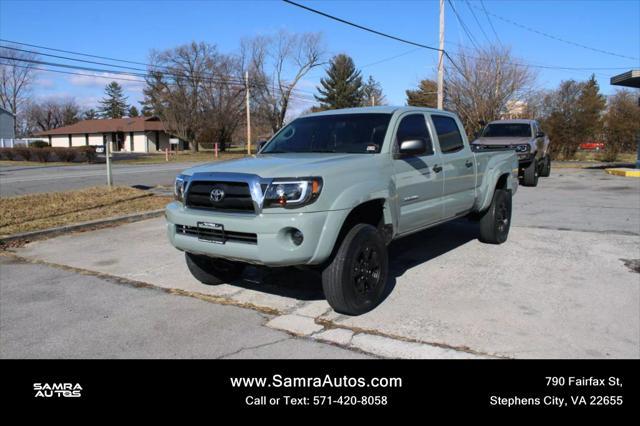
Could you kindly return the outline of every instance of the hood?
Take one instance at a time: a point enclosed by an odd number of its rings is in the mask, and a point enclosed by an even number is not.
[[[533,139],[529,137],[480,137],[472,142],[472,144],[481,145],[507,145],[530,144]]]
[[[189,175],[200,172],[222,172],[255,174],[263,178],[287,177],[320,176],[328,174],[334,174],[340,170],[351,169],[360,164],[364,167],[371,166],[375,157],[380,154],[348,154],[326,153],[292,153],[290,154],[262,154],[255,156],[238,159],[205,164],[185,170],[184,174]]]

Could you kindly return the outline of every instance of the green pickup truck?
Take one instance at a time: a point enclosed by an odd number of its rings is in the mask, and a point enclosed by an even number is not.
[[[479,222],[481,241],[494,244],[505,243],[510,229],[512,197],[518,186],[518,160],[513,150],[472,151],[460,121],[455,114],[440,110],[412,107],[370,107],[327,111],[296,118],[272,137],[255,156],[194,167],[176,177],[175,200],[166,207],[167,229],[171,244],[185,253],[187,265],[194,277],[205,284],[214,285],[238,279],[247,264],[271,267],[296,266],[321,270],[324,295],[335,311],[356,316],[373,309],[383,298],[388,272],[387,246],[391,241],[453,219],[467,216]]]

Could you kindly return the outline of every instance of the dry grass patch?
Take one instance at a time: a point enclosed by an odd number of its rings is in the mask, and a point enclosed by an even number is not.
[[[9,235],[17,233],[39,230],[93,220],[159,209],[164,207],[172,198],[155,196],[148,192],[128,187],[117,187],[110,190],[105,187],[95,187],[82,190],[51,193],[35,194],[13,197],[0,198],[0,235]]]
[[[214,153],[210,151],[201,151],[196,153],[186,152],[182,152],[177,155],[173,154],[169,155],[169,162],[187,162],[200,163],[222,161],[247,157],[246,152],[233,152],[229,151],[225,152],[220,152],[217,160],[214,156]],[[166,163],[165,154],[147,154],[149,155],[140,156],[135,158],[119,160],[115,160],[115,163],[120,164],[159,164]]]

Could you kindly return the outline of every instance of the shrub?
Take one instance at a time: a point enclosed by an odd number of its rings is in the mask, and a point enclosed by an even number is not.
[[[96,161],[97,157],[96,150],[95,146],[85,146],[81,147],[75,148],[79,154],[83,156],[86,161],[90,163],[94,163]]]
[[[55,155],[58,159],[59,161],[66,162],[73,162],[76,157],[77,151],[72,148],[54,147],[56,148],[52,148],[52,150]]]
[[[48,148],[49,146],[48,142],[47,142],[40,140],[36,140],[38,141],[31,142],[29,146],[33,148]]]
[[[2,147],[4,148],[0,148],[0,158],[8,160],[13,160],[15,157],[15,153],[13,149],[14,148]]]
[[[32,157],[33,151],[32,149],[25,147],[20,146],[18,147],[14,147],[13,149],[16,154],[21,157],[25,161],[30,161]]]
[[[52,160],[52,156],[53,152],[51,148],[47,147],[40,147],[42,148],[37,148],[33,149],[33,156],[35,157],[36,161],[43,162],[48,162]]]

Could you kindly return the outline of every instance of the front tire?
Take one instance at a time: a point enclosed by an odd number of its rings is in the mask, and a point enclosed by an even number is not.
[[[388,259],[387,248],[383,236],[375,227],[367,224],[357,224],[348,232],[330,263],[324,270],[322,274],[322,283],[325,296],[329,304],[336,312],[348,315],[360,315],[373,309],[382,301],[388,274]]]
[[[534,158],[528,167],[524,169],[523,178],[523,185],[525,186],[536,187],[538,183],[539,172],[538,171],[538,161]]]
[[[548,155],[543,158],[543,165],[540,172],[540,176],[543,177],[549,177],[551,172],[551,161],[549,156]]]
[[[480,220],[480,241],[485,243],[494,244],[503,244],[507,239],[511,223],[512,201],[511,191],[496,189],[493,198],[491,205]]]
[[[224,259],[216,258],[189,253],[185,253],[185,257],[188,268],[192,275],[200,282],[207,285],[217,285],[230,282],[239,278],[244,269],[244,264],[230,261]]]

